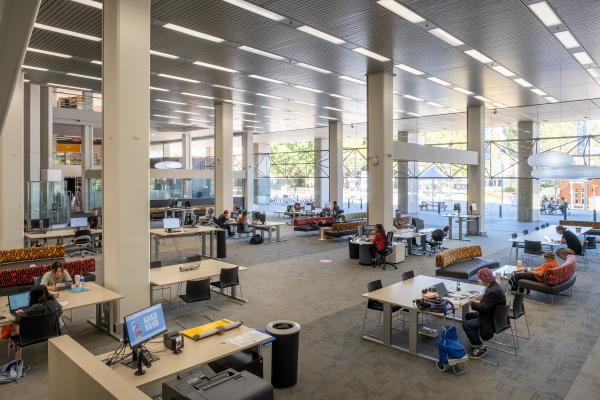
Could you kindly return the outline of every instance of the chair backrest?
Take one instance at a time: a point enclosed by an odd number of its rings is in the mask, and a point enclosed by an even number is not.
[[[92,242],[91,236],[85,235],[81,235],[83,236],[79,236],[74,239],[74,243],[79,245],[83,245],[88,244]]]
[[[531,254],[541,254],[542,252],[542,245],[540,241],[533,241],[525,240],[524,243],[524,253]]]
[[[512,233],[511,236],[512,239],[516,239],[518,236],[518,234],[516,233]]]
[[[189,300],[207,300],[211,299],[210,277],[205,279],[188,281],[186,283],[186,295]]]
[[[450,228],[449,226],[445,226],[443,229],[443,231],[445,234],[446,236],[448,233]]]
[[[388,247],[392,246],[393,240],[393,238],[394,232],[390,231],[391,232],[387,232],[386,239],[386,247]]]
[[[39,286],[41,282],[42,277],[40,276],[34,276],[33,279],[33,285],[35,286]]]
[[[75,238],[76,238],[83,236],[91,236],[92,234],[91,230],[87,229],[80,229],[75,232]]]
[[[194,255],[192,256],[186,257],[185,260],[187,262],[200,262],[202,259],[202,255]]]
[[[539,231],[540,229],[537,225],[535,228],[535,231]]]
[[[408,271],[407,271],[403,273],[402,273],[401,277],[401,281],[403,281],[414,278],[414,271],[412,270]]]
[[[58,313],[56,310],[44,314],[32,316],[22,316],[19,321],[19,346],[24,347],[45,341],[49,339],[60,335],[60,329],[59,324]]]
[[[151,261],[150,264],[150,269],[158,268],[162,267],[162,263],[159,259],[158,261]]]
[[[522,231],[523,235],[526,235],[530,232],[526,229]]]
[[[596,240],[595,236],[587,236],[585,240],[585,247],[588,249],[596,249],[597,247]]]
[[[510,326],[510,322],[508,314],[508,305],[496,305],[495,307],[493,319],[494,325],[494,329],[495,333],[499,333],[509,328]]]
[[[435,229],[431,234],[431,238],[433,241],[442,242],[445,236],[445,235],[444,231],[440,229]]]
[[[523,302],[524,298],[524,294],[522,293],[518,293],[514,295],[512,306],[513,312],[515,319],[520,317],[521,315],[525,314],[524,304]]]
[[[367,284],[367,288],[368,292],[371,292],[383,288],[381,280],[374,280],[376,281],[372,281]],[[377,310],[381,309],[382,305],[379,301],[371,299],[368,300],[367,308],[371,309],[375,309]]]
[[[238,277],[239,268],[237,266],[233,268],[222,268],[220,271],[220,277],[219,279],[221,283],[222,287],[230,286],[234,286],[239,284],[239,275]]]

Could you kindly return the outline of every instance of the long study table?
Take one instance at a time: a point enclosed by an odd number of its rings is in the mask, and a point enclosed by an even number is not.
[[[64,239],[71,237],[75,237],[76,230],[72,228],[64,228],[66,229],[53,230],[49,230],[45,232],[26,232],[24,236],[26,240],[26,246],[31,248],[33,242],[41,240],[45,243],[49,240],[56,240],[58,244],[63,243]],[[102,234],[102,228],[89,229],[94,237]]]
[[[562,236],[556,232],[557,225],[551,225],[547,227],[536,231],[529,232],[527,235],[520,235],[513,239],[514,238],[509,239],[510,242],[518,244],[515,250],[515,263],[518,259],[519,255],[519,245],[524,245],[524,241],[534,241],[541,242],[542,246],[548,247],[552,252],[557,247],[563,246],[564,244],[560,242]],[[584,236],[589,231],[593,229],[592,227],[563,225],[569,230],[573,232],[577,236]]]
[[[202,255],[209,255],[210,257],[214,257],[214,239],[217,231],[221,230],[221,228],[209,226],[200,226],[196,227],[184,227],[178,228],[170,232],[163,228],[159,228],[151,229],[150,232],[151,240],[153,237],[154,243],[154,260],[160,260],[160,242],[166,239],[172,239],[176,246],[175,240],[178,238],[192,236],[199,236],[201,240]],[[206,237],[208,237],[209,247],[209,254],[206,254]]]

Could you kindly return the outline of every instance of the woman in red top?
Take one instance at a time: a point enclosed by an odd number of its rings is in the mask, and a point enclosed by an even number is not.
[[[377,254],[385,249],[386,245],[386,233],[384,229],[382,224],[376,224],[375,232],[375,236],[369,248],[370,253],[372,258],[372,265],[376,264],[377,260]]]

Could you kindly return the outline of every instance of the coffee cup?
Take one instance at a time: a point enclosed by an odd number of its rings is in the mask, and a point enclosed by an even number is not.
[[[75,286],[79,287],[80,285],[80,275],[75,275],[74,278],[74,282]]]

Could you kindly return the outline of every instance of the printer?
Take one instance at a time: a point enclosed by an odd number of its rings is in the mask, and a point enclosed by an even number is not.
[[[224,371],[214,374],[207,375],[199,369],[197,369],[178,374],[176,379],[164,382],[162,385],[162,400],[273,400],[273,388],[271,384],[256,376],[246,371],[239,372],[231,368]]]

